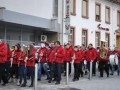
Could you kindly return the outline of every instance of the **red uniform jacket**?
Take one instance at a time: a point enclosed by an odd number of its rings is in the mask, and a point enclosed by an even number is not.
[[[39,55],[41,54],[39,53],[43,53],[43,57],[42,55],[40,62],[46,62],[47,50],[46,48],[40,48],[38,52],[38,56]],[[39,56],[39,57],[40,57],[41,56]]]
[[[117,54],[118,51],[115,51],[115,50],[110,53],[112,54]]]
[[[72,56],[73,58],[74,53],[73,49],[69,48],[70,49],[65,49],[65,56],[64,61],[71,62],[72,60]]]
[[[35,57],[36,49],[34,47],[32,50],[32,55],[28,56],[27,65],[25,66],[34,67],[35,65]]]
[[[25,66],[25,61],[24,60],[26,59],[27,55],[25,54],[23,55],[22,53],[19,59],[20,64],[18,65],[22,65]]]
[[[78,63],[82,62],[83,59],[81,58],[83,58],[82,53],[82,51],[76,51],[75,54],[75,58],[74,63],[80,64]]]
[[[7,56],[7,61],[5,62],[10,62],[10,60],[12,57],[12,52],[13,51],[9,50]]]
[[[13,60],[13,64],[17,64],[18,66],[18,60],[20,57],[20,53],[21,55],[20,49],[19,51],[15,51],[14,53]]]
[[[7,53],[8,49],[7,48],[7,44],[3,43],[0,45],[0,63],[5,63],[7,59]]]
[[[65,54],[65,51],[63,47],[62,46],[58,46],[60,47],[57,47],[56,53],[58,54],[54,57],[56,57],[55,61],[57,62],[55,63],[63,63]]]
[[[80,50],[82,56],[82,60],[86,60],[84,59],[85,51],[85,50]]]
[[[117,53],[119,61],[120,61],[120,51],[117,52]]]
[[[90,61],[95,60],[97,55],[97,50],[94,48],[92,48],[88,50],[87,53],[87,59],[85,60]]]
[[[84,60],[86,60],[88,59],[88,50],[85,50],[84,53],[84,58],[83,56]]]
[[[55,55],[57,48],[56,50],[56,46],[55,48],[51,49],[50,53],[48,57],[48,61],[49,63],[53,63],[55,60]]]

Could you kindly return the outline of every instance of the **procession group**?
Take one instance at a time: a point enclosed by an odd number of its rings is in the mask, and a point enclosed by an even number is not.
[[[69,75],[71,75],[71,64],[73,64],[74,68],[74,72],[73,81],[78,81],[80,77],[83,77],[84,75],[88,75],[90,71],[90,62],[92,62],[92,75],[95,76],[96,74],[96,63],[98,63],[98,68],[100,75],[100,77],[103,77],[104,71],[105,69],[108,78],[110,76],[109,72],[111,69],[111,76],[113,73],[114,69],[114,65],[110,65],[109,58],[109,57],[112,53],[114,56],[114,54],[118,56],[119,63],[117,65],[118,74],[119,76],[120,66],[120,52],[116,47],[114,51],[110,51],[109,49],[105,48],[105,47],[104,43],[101,47],[94,48],[92,44],[90,43],[87,48],[84,45],[80,46],[73,46],[72,47],[71,42],[69,42],[63,46],[64,45],[61,45],[59,41],[52,42],[48,44],[43,42],[40,44],[40,48],[35,48],[34,45],[30,44],[26,46],[20,46],[20,44],[15,44],[17,45],[13,46],[10,48],[9,44],[5,43],[4,41],[0,40],[0,81],[1,85],[5,86],[7,83],[14,82],[16,81],[17,85],[22,87],[26,87],[28,79],[30,79],[31,83],[29,87],[33,87],[34,85],[35,67],[35,63],[39,64],[38,65],[38,81],[39,81],[43,80],[41,78],[44,71],[46,75],[46,80],[48,80],[48,83],[53,83],[54,81],[56,85],[59,84],[60,84],[61,78],[61,73],[64,73],[64,76],[66,76],[66,63],[69,63]],[[84,67],[85,71],[84,73],[83,69]],[[85,61],[86,63],[86,64],[84,63]]]

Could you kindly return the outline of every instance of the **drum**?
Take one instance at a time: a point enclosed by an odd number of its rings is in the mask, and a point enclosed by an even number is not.
[[[109,60],[109,61],[111,65],[118,65],[118,57],[115,53],[115,55],[110,55]]]

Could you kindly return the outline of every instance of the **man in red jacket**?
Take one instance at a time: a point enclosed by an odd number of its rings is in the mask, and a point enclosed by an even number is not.
[[[1,40],[0,41],[0,80],[3,80],[3,85],[2,83],[3,86],[6,85],[7,81],[8,83],[6,75],[5,74],[5,63],[7,60],[7,53],[8,49],[7,48],[7,44],[5,43]]]
[[[97,55],[97,52],[95,48],[92,47],[94,46],[90,43],[88,47],[87,56],[88,54],[87,59],[87,65],[89,72],[90,70],[90,62],[91,62],[94,63],[92,62],[96,59]],[[92,71],[93,71],[93,65],[95,64],[92,64]],[[92,73],[93,73],[93,72],[92,72]]]
[[[56,51],[55,42],[52,42],[51,45],[50,54],[49,52],[48,59],[48,63],[50,71],[50,77],[48,83],[52,83],[51,82],[54,77],[54,81],[56,79],[55,74],[55,55]]]
[[[65,52],[64,65],[64,76],[66,76],[66,69],[67,61],[69,64],[69,76],[71,73],[71,64],[72,58],[74,54],[74,50],[70,44],[68,42],[66,46]]]
[[[59,41],[57,41],[56,40],[55,45],[57,49],[55,55],[55,67],[56,71],[55,69],[56,73],[56,84],[55,82],[56,86],[58,84],[60,84],[61,76],[61,66],[62,66],[65,54],[65,50],[64,50],[63,46],[61,46]]]

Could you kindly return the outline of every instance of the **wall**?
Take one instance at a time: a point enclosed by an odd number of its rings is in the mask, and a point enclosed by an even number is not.
[[[53,10],[53,0],[18,0],[20,1],[16,0],[0,0],[0,7],[4,7],[8,10],[14,11],[17,12],[26,14],[35,16],[39,17],[48,18],[46,19],[51,19],[52,18]]]
[[[89,0],[89,19],[86,19],[82,18],[82,14],[80,13],[82,13],[81,9],[82,11],[82,0],[76,0],[76,16],[72,16],[71,14],[71,26],[75,26],[76,28],[76,34],[75,39],[76,37],[75,45],[81,45],[82,43],[82,28],[84,28],[88,29],[88,43],[93,43],[94,47],[95,45],[95,31],[100,31],[101,33],[101,39],[104,40],[105,40],[105,35],[106,31],[108,33],[110,33],[110,46],[112,49],[115,43],[116,45],[116,38],[114,34],[114,32],[117,28],[118,30],[117,23],[117,9],[120,9],[120,6],[106,1],[104,0]],[[102,18],[101,22],[96,22],[95,19],[95,2],[97,2],[101,3],[101,12],[102,10],[101,15],[102,13],[101,17],[102,15],[101,20]],[[111,12],[111,23],[110,25],[105,23],[105,6],[110,6]],[[102,24],[100,25],[105,28],[109,28],[111,30],[109,31],[98,30],[97,26],[98,24]]]

